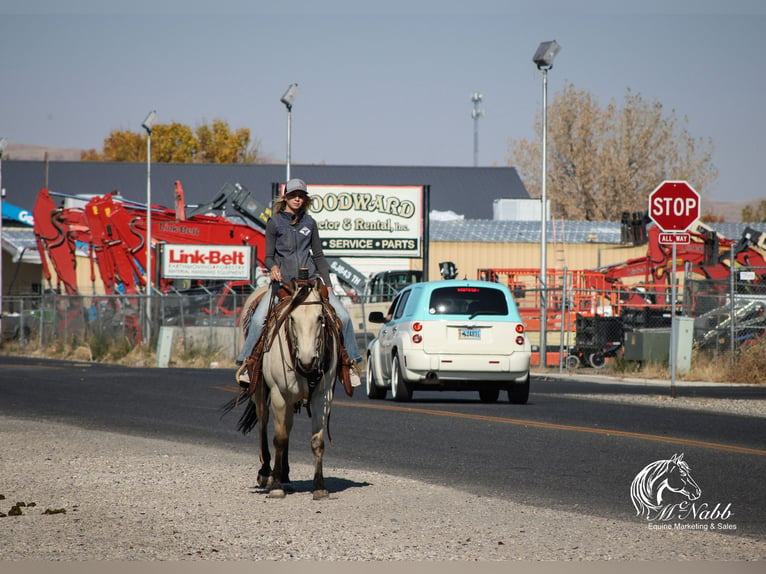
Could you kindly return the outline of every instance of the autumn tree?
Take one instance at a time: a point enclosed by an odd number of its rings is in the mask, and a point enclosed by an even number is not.
[[[205,125],[199,126],[196,133],[199,144],[199,161],[205,163],[254,163],[255,156],[249,157],[251,152],[248,148],[250,140],[250,130],[244,127],[232,132],[227,123],[220,120],[214,120],[211,126]]]
[[[745,206],[742,211],[742,221],[750,223],[751,222],[755,223],[759,222],[766,223],[766,200],[761,200],[756,206]]]
[[[153,161],[160,163],[256,163],[259,159],[258,146],[250,142],[250,129],[244,128],[232,131],[227,122],[215,119],[211,125],[201,124],[194,131],[188,126],[176,122],[169,124],[156,124],[153,128],[151,145]],[[122,161],[131,162],[146,161],[147,143],[147,134],[114,129],[105,140],[102,152],[92,149],[81,152],[81,161]]]
[[[649,193],[664,180],[688,180],[702,195],[718,175],[712,160],[712,141],[692,138],[686,127],[686,119],[678,120],[673,112],[665,114],[661,103],[645,101],[640,95],[628,90],[621,108],[613,102],[603,108],[591,93],[569,84],[553,98],[548,110],[547,143],[548,152],[547,173],[547,196],[550,201],[552,215],[570,219],[594,221],[604,220],[619,221],[623,212],[646,211]],[[532,197],[539,197],[541,192],[541,120],[536,121],[539,140],[509,140],[507,163],[517,168]]]

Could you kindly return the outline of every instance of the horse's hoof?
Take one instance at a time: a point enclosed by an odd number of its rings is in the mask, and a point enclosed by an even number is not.
[[[281,489],[276,489],[272,490],[268,493],[267,498],[283,499],[287,496],[286,495],[285,491]]]
[[[327,498],[329,498],[329,494],[328,490],[324,489],[320,490],[315,490],[313,493],[313,500],[319,500]]]
[[[258,487],[263,488],[267,487],[268,481],[268,477],[262,475],[258,475],[256,483]]]

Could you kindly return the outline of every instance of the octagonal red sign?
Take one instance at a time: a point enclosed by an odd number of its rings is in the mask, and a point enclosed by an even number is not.
[[[669,232],[679,232],[686,231],[691,224],[700,217],[700,197],[697,191],[685,181],[665,181],[649,194],[649,216],[662,231]]]

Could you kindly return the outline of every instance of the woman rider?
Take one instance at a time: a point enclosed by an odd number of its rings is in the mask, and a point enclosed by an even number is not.
[[[342,324],[343,343],[353,364],[350,370],[351,386],[361,385],[358,370],[362,359],[357,343],[350,315],[334,291],[330,280],[329,267],[323,252],[316,222],[308,212],[312,199],[308,194],[306,184],[301,179],[292,179],[286,183],[285,194],[274,203],[274,215],[267,221],[265,264],[272,282],[287,282],[298,278],[299,269],[308,269],[309,279],[321,277],[328,290],[328,298]],[[269,307],[270,296],[264,296],[259,303],[252,318],[248,335],[237,359],[237,365],[241,365],[250,355],[263,330]],[[239,378],[240,383],[249,384],[247,369],[242,369]]]

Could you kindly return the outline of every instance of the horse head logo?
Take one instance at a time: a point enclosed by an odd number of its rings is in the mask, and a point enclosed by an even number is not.
[[[690,474],[690,467],[683,459],[683,453],[674,455],[670,460],[659,460],[651,463],[636,475],[631,486],[631,497],[637,516],[644,516],[649,520],[666,516],[668,508],[673,506],[678,495],[689,501],[697,500],[701,494],[701,490]],[[675,493],[676,497],[668,498],[671,493]]]

